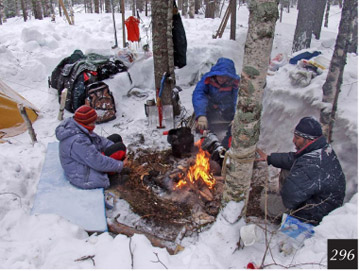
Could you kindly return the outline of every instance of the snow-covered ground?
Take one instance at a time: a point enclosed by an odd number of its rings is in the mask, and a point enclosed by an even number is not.
[[[215,223],[195,237],[183,240],[184,251],[172,256],[164,249],[152,247],[146,237],[139,235],[129,238],[123,235],[113,237],[108,233],[89,235],[81,228],[56,215],[30,215],[48,143],[55,141],[54,130],[59,123],[57,119],[58,107],[56,91],[47,88],[47,78],[58,63],[76,49],[80,49],[85,53],[95,52],[106,55],[116,55],[117,51],[110,48],[115,44],[111,14],[93,14],[75,13],[75,25],[71,26],[59,16],[54,24],[48,17],[41,21],[32,19],[25,23],[21,18],[12,18],[0,27],[0,79],[17,91],[40,109],[40,115],[34,126],[38,141],[33,147],[28,132],[8,139],[8,143],[1,144],[0,167],[1,171],[0,194],[0,268],[125,268],[180,268],[229,268],[242,269],[250,262],[260,265],[265,251],[265,241],[263,233],[254,245],[237,250],[240,228],[246,224],[243,219],[237,220],[244,203],[230,202],[219,214]],[[357,95],[358,56],[350,53],[347,59],[335,126],[333,146],[339,157],[347,179],[346,203],[326,217],[315,229],[315,235],[306,241],[303,247],[289,254],[279,251],[281,235],[274,235],[270,244],[270,252],[265,259],[265,264],[272,268],[281,268],[294,265],[298,268],[327,268],[327,239],[358,239],[357,164],[358,114]],[[292,87],[288,73],[296,68],[288,64],[268,76],[263,105],[262,133],[259,146],[269,152],[294,150],[291,131],[301,117],[308,115],[319,117],[319,106],[322,96],[322,86],[326,78],[326,72],[312,79],[311,84],[304,88]],[[120,133],[129,148],[143,147],[170,148],[162,131],[148,126],[144,111],[144,101],[155,97],[152,57],[134,63],[129,70],[133,81],[132,86],[126,73],[117,74],[111,79],[106,80],[115,97],[118,112],[116,120],[96,126],[95,132],[105,136],[114,133]],[[177,84],[184,90],[180,94],[182,104],[189,116],[192,112],[191,96],[196,83],[219,57],[228,57],[234,60],[239,75],[241,70],[243,49],[246,40],[248,12],[246,6],[238,7],[236,41],[229,40],[229,25],[226,29],[222,39],[211,39],[222,19],[204,19],[202,14],[193,19],[183,18],[188,43],[187,66],[176,71]],[[282,23],[277,22],[272,58],[281,52],[291,58],[291,48],[297,13],[295,8],[289,13],[284,12]],[[312,40],[312,50],[320,50],[325,58],[331,59],[341,14],[337,6],[332,6],[328,28],[323,28],[320,40]],[[121,14],[116,14],[118,41],[122,45]],[[135,95],[127,95],[131,86],[145,97],[140,98]],[[150,19],[141,14],[142,26],[149,26]],[[92,260],[75,261],[85,256],[94,256]],[[145,30],[140,28],[141,38],[146,41]],[[145,137],[145,143],[138,142],[140,133]],[[71,113],[65,111],[65,117],[71,117]],[[128,10],[126,18],[132,14]],[[269,227],[273,230],[277,227],[273,225]]]

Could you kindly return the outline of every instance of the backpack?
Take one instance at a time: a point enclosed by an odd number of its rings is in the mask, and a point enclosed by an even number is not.
[[[85,56],[81,50],[75,50],[71,56],[63,59],[55,68],[48,80],[49,88],[50,86],[58,90],[59,104],[60,102],[61,93],[64,88],[68,89],[65,105],[65,109],[71,112],[75,112],[75,110],[85,103],[87,87],[89,84],[106,79],[119,72],[127,71],[127,67],[119,60],[113,60],[108,57],[93,53],[86,55]]]
[[[96,82],[86,86],[86,95],[85,104],[95,109],[97,113],[97,118],[96,122],[97,124],[106,122],[112,120],[116,118],[116,110],[114,98],[107,84],[103,82]]]

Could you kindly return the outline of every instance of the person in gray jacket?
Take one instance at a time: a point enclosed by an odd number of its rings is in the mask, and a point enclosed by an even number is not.
[[[55,132],[57,138],[60,142],[59,149],[60,162],[67,178],[74,186],[84,189],[105,188],[110,187],[110,182],[107,173],[114,172],[120,173],[127,163],[126,154],[126,149],[123,143],[120,135],[113,135],[109,137],[110,139],[100,136],[93,132],[97,115],[95,110],[89,106],[83,105],[76,110],[74,116],[66,119],[57,127]],[[115,138],[119,142],[114,143]],[[109,148],[111,151],[109,154]]]
[[[284,211],[304,222],[316,225],[320,223],[322,219],[332,211],[342,205],[345,196],[346,180],[341,165],[334,151],[323,135],[320,123],[312,117],[303,117],[294,130],[294,135],[293,142],[296,148],[296,152],[282,153],[273,153],[268,156],[262,150],[256,149],[260,157],[256,161],[267,161],[268,165],[287,170],[288,174],[280,185],[280,196],[277,204],[274,196],[270,194],[271,205],[268,201],[268,212],[274,216],[277,212]]]

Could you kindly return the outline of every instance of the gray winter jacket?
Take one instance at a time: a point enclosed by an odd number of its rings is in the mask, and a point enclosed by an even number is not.
[[[303,221],[316,225],[329,213],[343,204],[346,186],[345,177],[338,159],[331,145],[327,144],[325,137],[323,135],[304,149],[297,152],[283,153],[274,153],[268,156],[268,163],[276,167],[290,170],[290,174],[285,180],[280,192],[285,206],[291,210],[291,214]]]
[[[113,144],[113,142],[92,132],[91,133],[85,128],[79,124],[72,118],[66,118],[56,129],[56,138],[60,141],[59,148],[60,161],[68,180],[74,185],[80,188],[86,189],[105,188],[109,186],[110,184],[108,176],[106,172],[120,172],[123,167],[123,162],[114,159],[104,155],[102,153],[106,148]]]

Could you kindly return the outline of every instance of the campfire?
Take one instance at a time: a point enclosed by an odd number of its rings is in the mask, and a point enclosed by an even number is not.
[[[190,166],[184,179],[179,173],[179,178],[182,178],[178,182],[174,189],[179,189],[185,186],[190,182],[191,186],[196,182],[203,182],[207,185],[209,189],[213,188],[216,182],[214,177],[210,172],[210,154],[202,149],[200,140],[194,144],[199,148],[199,152],[197,153],[194,165]]]
[[[129,204],[132,211],[141,218],[135,221],[125,221],[126,217],[119,213],[118,217],[109,226],[110,231],[127,234],[122,228],[125,227],[135,234],[139,231],[151,239],[161,240],[161,244],[166,243],[165,247],[169,248],[168,242],[175,244],[180,244],[183,238],[198,233],[214,222],[220,208],[224,181],[220,174],[221,168],[218,163],[211,160],[209,153],[201,149],[201,141],[194,143],[197,147],[195,151],[191,153],[186,157],[175,157],[171,150],[160,151],[137,149],[136,153],[129,154],[130,173],[128,180],[124,181],[120,176],[111,176],[113,185],[108,190]]]

